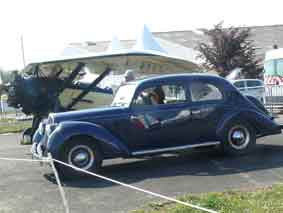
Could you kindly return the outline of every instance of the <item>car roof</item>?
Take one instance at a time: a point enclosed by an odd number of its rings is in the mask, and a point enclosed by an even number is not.
[[[151,83],[163,81],[168,81],[166,80],[173,81],[180,81],[185,79],[185,78],[189,79],[187,78],[207,79],[215,79],[224,80],[224,79],[216,75],[207,74],[197,73],[189,73],[191,74],[185,73],[181,73],[183,74],[170,74],[153,76],[147,77],[140,79],[135,80],[127,83],[128,84],[136,84],[138,85],[146,83]]]
[[[237,80],[232,80],[231,82],[235,83],[234,82],[248,81],[257,81],[264,82],[262,80],[258,79],[239,79]]]

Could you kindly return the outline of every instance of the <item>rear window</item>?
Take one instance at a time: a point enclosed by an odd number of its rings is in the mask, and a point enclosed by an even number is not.
[[[247,87],[256,87],[261,86],[264,84],[260,81],[247,81]]]
[[[193,82],[190,86],[191,97],[193,102],[208,101],[213,101],[222,100],[223,98],[223,96],[221,92],[217,87],[212,84],[204,82]]]

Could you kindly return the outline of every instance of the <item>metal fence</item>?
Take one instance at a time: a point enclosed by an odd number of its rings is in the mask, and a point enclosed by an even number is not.
[[[278,113],[282,111],[283,111],[283,85],[266,85],[265,88],[265,107],[273,113]]]

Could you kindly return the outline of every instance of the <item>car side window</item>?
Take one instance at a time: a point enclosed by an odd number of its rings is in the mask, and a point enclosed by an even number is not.
[[[165,96],[165,102],[166,104],[181,103],[186,102],[186,95],[185,88],[183,86],[177,85],[167,85],[162,88],[164,88]]]
[[[240,89],[245,87],[244,81],[236,81],[238,82],[234,82],[234,86]]]
[[[264,85],[260,82],[262,81],[247,81],[247,87],[257,87],[262,86]]]
[[[134,105],[152,105],[169,104],[173,104],[182,103],[186,102],[186,91],[184,87],[180,85],[177,85],[171,84],[169,85],[162,85],[154,87],[147,88],[140,92],[137,97],[134,101]]]
[[[218,89],[215,85],[208,83],[198,81],[200,82],[192,82],[190,85],[190,90],[192,102],[211,101],[218,101],[223,99],[223,95],[219,88]]]

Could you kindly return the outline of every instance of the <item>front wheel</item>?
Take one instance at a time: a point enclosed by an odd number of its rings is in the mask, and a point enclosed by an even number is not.
[[[237,122],[233,122],[225,128],[222,140],[221,146],[224,153],[235,156],[240,155],[246,154],[250,152],[255,148],[256,142],[256,134],[254,129],[251,125],[246,122],[242,121],[235,121]]]
[[[65,147],[62,150],[60,156],[60,160],[68,164],[87,171],[96,173],[99,169],[101,167],[102,161],[102,155],[98,147],[94,144],[95,142],[88,138],[84,137],[79,137],[71,140],[67,142]],[[58,168],[60,175],[66,179],[70,179],[84,175],[85,173],[63,165],[58,165]]]

